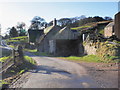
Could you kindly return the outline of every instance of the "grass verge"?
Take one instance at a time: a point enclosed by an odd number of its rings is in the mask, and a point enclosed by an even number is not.
[[[24,49],[24,51],[25,51],[35,54],[33,55],[42,56],[52,56],[52,55],[42,52],[37,51],[37,49]]]
[[[10,43],[13,42],[11,43],[15,42],[19,42],[23,43],[28,42],[28,37],[26,36],[21,36],[19,37],[13,37],[15,38],[6,39],[7,44],[8,43]]]
[[[35,55],[40,56],[52,56],[48,54],[47,53],[39,52],[34,52]]]
[[[11,67],[7,71],[3,73],[2,77],[3,76],[2,78],[3,78],[3,80],[4,82],[1,81],[0,83],[0,85],[4,85],[4,84],[11,84],[12,82],[16,80],[17,77],[20,77],[20,75],[27,71],[35,68],[36,62],[30,57],[29,56],[24,56],[24,59],[20,61],[22,61],[22,63],[19,63],[20,64],[14,65]],[[7,85],[5,87],[7,87]],[[6,82],[4,83],[4,82]]]
[[[12,58],[9,56],[4,57],[0,58],[0,62],[2,62],[2,63],[6,61],[6,60]]]
[[[24,49],[24,51],[35,53],[33,52],[37,52],[37,49]]]
[[[89,62],[102,62],[100,59],[100,58],[95,55],[88,55],[86,56],[79,57],[75,56],[64,57],[60,57],[58,58],[64,59],[76,61]]]
[[[115,63],[119,61],[107,61],[103,60],[99,57],[95,55],[87,55],[85,56],[80,57],[74,56],[64,57],[60,57],[58,58],[69,60],[83,62],[87,62],[100,63]]]

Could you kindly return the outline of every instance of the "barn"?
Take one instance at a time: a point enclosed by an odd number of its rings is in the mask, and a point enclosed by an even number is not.
[[[80,41],[78,39],[79,34],[76,30],[72,30],[68,27],[65,27],[61,29],[61,27],[57,25],[56,20],[54,20],[54,25],[52,26],[50,26],[44,29],[44,34],[39,38],[38,43],[39,43],[38,46],[38,51],[52,54],[58,56],[66,56],[75,55],[79,55],[79,49]]]

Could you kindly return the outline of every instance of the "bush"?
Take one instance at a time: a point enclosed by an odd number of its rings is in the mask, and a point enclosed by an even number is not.
[[[101,42],[100,46],[97,51],[97,56],[102,57],[103,60],[110,61],[115,60],[117,57],[119,59],[120,54],[119,56],[120,51],[120,47],[119,46],[115,44],[111,44],[107,41],[105,42]]]

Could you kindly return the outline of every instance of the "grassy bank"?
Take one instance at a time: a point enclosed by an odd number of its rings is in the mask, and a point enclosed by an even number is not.
[[[26,36],[19,36],[21,37],[16,37],[8,39],[6,41],[8,44],[12,42],[12,43],[15,42],[22,42],[23,43],[28,42],[28,37]]]
[[[25,49],[23,50],[29,52],[33,53],[37,52],[37,49]]]
[[[88,55],[86,56],[79,57],[75,56],[64,57],[60,57],[58,58],[65,59],[75,61],[88,62],[102,62],[99,57],[98,57],[95,55]]]
[[[100,63],[115,63],[119,61],[109,61],[101,60],[103,59],[95,55],[87,55],[85,56],[79,57],[75,56],[63,57],[59,57],[59,58],[73,61],[83,62],[87,62]]]
[[[11,56],[8,56],[0,58],[0,62],[2,62],[2,63],[6,61],[6,60],[11,58]]]
[[[34,50],[30,49],[24,49],[24,51],[25,51],[35,54],[33,55],[42,56],[53,56],[46,53],[37,51],[37,49],[32,49]]]
[[[11,67],[5,72],[4,72],[2,76],[4,76],[2,78],[4,79],[0,81],[1,82],[0,85],[5,84],[10,84],[14,81],[15,81],[17,77],[20,77],[20,75],[27,71],[35,68],[36,63],[32,58],[28,56],[24,56],[24,60],[22,60],[21,59],[22,63],[15,65],[14,65]]]

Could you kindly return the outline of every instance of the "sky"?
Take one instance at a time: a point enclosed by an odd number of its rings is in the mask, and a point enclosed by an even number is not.
[[[100,16],[102,17],[109,16],[113,18],[114,18],[114,16],[118,11],[118,2],[0,2],[0,15],[1,33],[2,35],[6,32],[8,27],[11,27],[17,25],[17,22],[25,22],[28,28],[30,26],[30,22],[33,18],[35,16],[39,16],[43,18],[48,22],[52,21],[54,18],[58,19],[66,17],[66,18],[79,16],[84,15],[87,17],[92,16]]]

